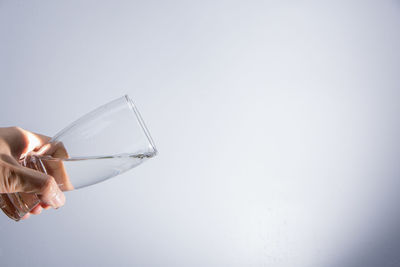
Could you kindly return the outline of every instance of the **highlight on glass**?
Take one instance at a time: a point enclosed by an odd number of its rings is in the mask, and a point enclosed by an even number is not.
[[[21,158],[20,162],[23,166],[37,170],[53,176],[62,191],[67,191],[81,188],[95,184],[118,175],[135,167],[157,154],[157,150],[148,130],[137,108],[131,99],[126,95],[97,108],[70,124],[58,133],[39,149],[28,153]],[[13,193],[9,194],[0,194],[0,206],[9,217],[17,221],[41,202],[38,196],[32,193]],[[33,136],[29,139],[31,148],[35,147],[35,137]]]

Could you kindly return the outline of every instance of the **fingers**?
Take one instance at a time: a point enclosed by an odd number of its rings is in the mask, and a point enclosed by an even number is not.
[[[22,217],[21,220],[24,220],[29,219],[32,214],[34,215],[38,215],[42,213],[43,210],[48,210],[52,207],[42,202],[36,206],[29,212]]]
[[[18,171],[20,177],[23,192],[37,193],[42,202],[54,208],[58,208],[64,205],[65,201],[65,197],[63,193],[58,186],[55,180],[52,176],[30,169],[22,167],[20,167]]]
[[[26,214],[20,219],[25,220],[29,218],[31,214],[29,213]]]
[[[33,193],[37,193],[42,202],[54,208],[58,208],[64,205],[65,201],[65,196],[58,186],[54,178],[51,176],[38,171],[23,167],[13,163],[14,158],[3,156],[2,161],[0,161],[0,167],[1,173],[0,182],[1,184],[0,189],[0,193],[13,193],[18,192]]]
[[[69,157],[67,151],[62,142],[49,143],[51,138],[47,136],[31,132],[17,127],[13,127],[14,131],[14,137],[18,134],[23,137],[16,138],[23,144],[24,149],[19,149],[20,153],[18,156],[14,156],[14,158],[19,159],[22,157],[25,157],[32,151],[40,155],[48,155],[54,158],[60,159],[64,159]],[[73,190],[74,188],[69,178],[62,161],[45,161],[44,164],[48,174],[54,177],[61,188],[62,191],[66,191]],[[18,143],[16,140],[14,143]]]
[[[29,152],[34,150],[40,147],[49,141],[50,137],[34,133],[31,132],[18,127],[11,127],[7,128],[2,128],[2,137],[6,142],[10,149],[10,151],[14,158],[18,159],[25,155]]]
[[[65,196],[63,192],[61,191],[53,177],[49,176],[47,177],[49,177],[46,182],[44,186],[42,188],[41,187],[39,192],[36,192],[39,194],[39,198],[46,204],[53,207],[54,208],[58,208],[64,205],[65,203]]]
[[[70,180],[62,160],[44,160],[43,163],[47,173],[55,178],[57,183],[62,191],[66,191],[73,190],[74,188]],[[47,144],[42,147],[37,153],[40,155],[49,155],[56,159],[65,159],[69,157],[67,152],[62,142],[54,142],[56,143]]]
[[[41,205],[39,204],[33,208],[30,212],[31,214],[38,215],[41,213],[43,209]]]
[[[47,210],[51,208],[52,207],[48,205],[42,202],[41,204],[40,202],[40,204],[44,210]]]
[[[48,143],[40,148],[41,149],[37,150],[37,153],[41,155],[49,155],[55,158],[57,158],[64,159],[69,157],[66,149],[63,143],[58,141],[57,142],[49,143]]]
[[[21,193],[19,195],[28,210],[38,201],[35,195],[40,198],[41,203],[35,207],[27,214],[22,219],[27,219],[32,214],[40,214],[43,209],[58,208],[64,205],[65,201],[65,197],[54,178],[58,176],[59,183],[65,184],[65,190],[70,190],[74,187],[70,186],[69,180],[62,162],[60,161],[61,166],[48,166],[55,168],[49,175],[38,171],[21,166],[18,161],[32,151],[36,153],[47,143],[50,141],[50,137],[30,132],[18,127],[1,128],[2,148],[0,151],[0,194],[5,193]],[[67,152],[61,142],[53,145],[51,153],[60,158],[68,158]],[[11,208],[15,204],[9,203]],[[9,206],[2,207],[3,210]],[[30,195],[35,197],[28,197]]]
[[[37,205],[37,206],[33,208],[30,212],[24,215],[21,219],[21,220],[25,220],[29,218],[33,213],[33,215],[37,215],[41,214],[41,213],[43,209],[42,205],[40,204]]]

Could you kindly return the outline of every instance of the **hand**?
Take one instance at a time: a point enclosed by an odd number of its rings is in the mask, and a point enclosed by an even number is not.
[[[8,128],[0,128],[0,194],[20,192],[29,193],[34,193],[38,195],[41,201],[38,205],[31,210],[32,211],[23,217],[23,219],[29,218],[30,214],[40,214],[43,208],[47,209],[51,207],[58,208],[64,205],[65,201],[65,196],[57,184],[61,183],[66,190],[72,189],[67,176],[62,162],[49,166],[45,166],[48,171],[48,175],[30,168],[26,168],[19,164],[19,160],[32,151],[36,151],[49,141],[49,137],[33,133],[17,127],[12,127]],[[66,153],[62,146],[58,145],[47,149],[46,154],[55,154]],[[58,176],[56,182],[54,175]]]

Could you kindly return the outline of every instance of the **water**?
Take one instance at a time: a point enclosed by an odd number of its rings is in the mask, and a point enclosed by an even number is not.
[[[95,157],[55,158],[48,156],[42,156],[32,155],[21,161],[24,166],[52,175],[55,179],[62,191],[67,191],[77,189],[98,183],[122,173],[140,164],[147,159],[153,157],[157,153],[150,153],[148,154],[123,154],[111,156]],[[35,194],[21,193],[0,194],[0,208],[11,218],[17,221],[21,219],[24,215],[40,202],[39,198]]]
[[[123,154],[110,156],[94,157],[79,157],[62,159],[44,156],[38,158],[43,165],[46,172],[54,177],[62,190],[65,191],[82,188],[90,185],[95,184],[120,174],[140,164],[149,158],[155,156],[155,153],[143,153],[141,154]]]

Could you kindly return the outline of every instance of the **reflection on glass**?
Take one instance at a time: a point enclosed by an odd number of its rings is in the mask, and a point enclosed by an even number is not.
[[[66,191],[82,188],[108,179],[139,165],[147,159],[155,156],[157,152],[153,141],[136,107],[128,96],[124,96],[94,110],[72,123],[53,137],[49,142],[36,151],[28,153],[21,161],[21,165],[49,174],[55,178],[61,190]],[[20,193],[12,193],[3,198],[4,205],[3,210],[11,219],[19,220],[40,202],[36,194]]]

